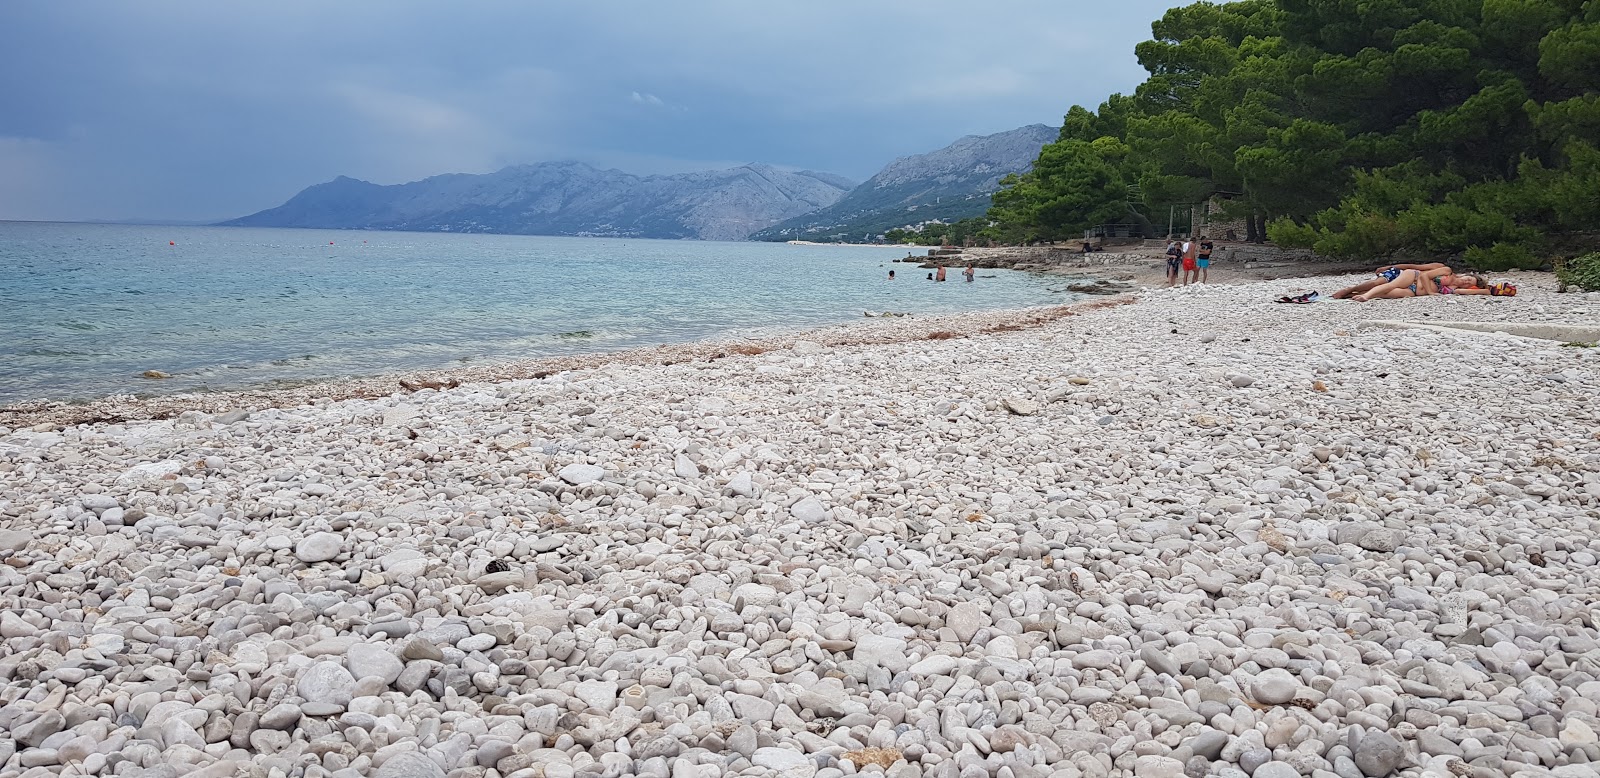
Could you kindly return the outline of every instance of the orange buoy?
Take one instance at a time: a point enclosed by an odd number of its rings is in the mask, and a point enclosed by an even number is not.
[[[169,246],[175,246],[175,242],[173,241],[169,241]]]

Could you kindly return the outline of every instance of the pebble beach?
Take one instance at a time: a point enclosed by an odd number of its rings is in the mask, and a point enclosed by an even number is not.
[[[1370,328],[1369,319],[1596,324],[1600,295],[1556,294],[1548,276],[1525,275],[1518,298],[1439,297],[1367,303],[1272,304],[1281,294],[1344,285],[1349,276],[1154,290],[1074,308],[882,320],[741,346],[705,345],[516,374],[466,375],[418,391],[306,389],[291,402],[231,394],[80,425],[45,408],[5,418],[0,446],[0,776],[504,778],[616,777],[1173,778],[1177,777],[1600,776],[1600,349],[1489,333]]]

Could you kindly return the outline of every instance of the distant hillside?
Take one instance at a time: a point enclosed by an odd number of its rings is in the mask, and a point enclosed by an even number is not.
[[[665,176],[637,176],[614,170],[603,171],[578,162],[553,162],[509,167],[490,174],[446,174],[406,184],[383,186],[344,177],[305,189],[283,205],[222,223],[226,226],[254,226],[456,232],[722,240],[742,240],[754,231],[837,202],[854,184],[847,179],[827,173],[781,171],[765,165]]]
[[[938,219],[949,222],[980,215],[989,209],[991,194],[999,188],[999,180],[1008,174],[1028,171],[1043,146],[1058,139],[1059,130],[1045,125],[1032,125],[988,136],[967,136],[938,151],[897,159],[840,200],[817,211],[798,216],[750,235],[751,240],[861,240],[897,227]]]

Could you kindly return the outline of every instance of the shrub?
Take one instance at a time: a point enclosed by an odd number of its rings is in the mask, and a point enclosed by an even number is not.
[[[1302,225],[1287,217],[1282,217],[1269,222],[1267,226],[1268,237],[1272,242],[1281,247],[1288,248],[1312,248],[1317,238],[1317,230],[1310,225]]]
[[[1463,258],[1466,264],[1473,269],[1492,272],[1522,269],[1538,269],[1544,263],[1523,245],[1514,243],[1497,242],[1488,247],[1476,246],[1467,249]]]
[[[1589,292],[1600,291],[1600,252],[1594,252],[1569,260],[1557,270],[1558,281],[1564,287],[1574,287]]]

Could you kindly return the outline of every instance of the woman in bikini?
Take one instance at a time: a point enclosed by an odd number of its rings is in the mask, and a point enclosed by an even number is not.
[[[1337,291],[1331,296],[1338,299],[1346,298],[1364,302],[1375,299],[1400,299],[1417,296],[1429,296],[1439,294],[1485,295],[1491,293],[1481,276],[1458,274],[1442,263],[1431,263],[1421,265],[1394,265],[1382,267],[1377,270],[1379,278]]]

